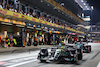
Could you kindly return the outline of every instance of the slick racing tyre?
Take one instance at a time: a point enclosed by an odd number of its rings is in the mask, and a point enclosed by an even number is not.
[[[91,51],[91,46],[90,48],[90,53]]]
[[[90,53],[91,51],[91,45],[89,46],[90,48]]]
[[[78,49],[78,60],[82,60],[82,59],[83,55],[82,57],[83,53],[83,50],[82,49]]]
[[[43,63],[45,63],[47,61],[45,60],[39,60]]]

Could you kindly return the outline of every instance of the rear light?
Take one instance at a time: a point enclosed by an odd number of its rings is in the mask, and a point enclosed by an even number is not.
[[[83,50],[81,50],[81,55],[83,55]]]

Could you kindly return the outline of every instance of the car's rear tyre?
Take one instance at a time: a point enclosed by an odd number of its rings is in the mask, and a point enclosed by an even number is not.
[[[80,54],[78,54],[78,60],[82,60],[83,56],[82,57],[82,53]]]
[[[91,45],[90,47],[90,53],[91,51]]]
[[[82,60],[82,55],[80,54],[78,54],[78,60]]]
[[[90,53],[91,51],[91,46],[90,48]]]
[[[43,63],[45,63],[47,61],[45,60],[39,60]]]

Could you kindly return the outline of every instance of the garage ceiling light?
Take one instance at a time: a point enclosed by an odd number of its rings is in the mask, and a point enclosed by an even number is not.
[[[14,24],[3,22],[0,24],[12,25]]]
[[[21,27],[26,27],[21,25],[16,25],[16,26]]]
[[[40,1],[43,2],[43,0]]]

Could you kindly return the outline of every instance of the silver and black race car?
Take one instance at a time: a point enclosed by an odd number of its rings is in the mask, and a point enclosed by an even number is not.
[[[49,50],[51,50],[49,53],[48,49],[44,48],[41,49],[38,55],[38,59],[42,62],[45,62],[49,60],[50,61],[55,61],[60,62],[65,61],[63,62],[71,61],[72,63],[76,63],[80,60],[82,60],[82,54],[83,54],[81,49],[77,49],[72,46],[68,45],[64,45],[66,46],[60,46],[54,47]]]
[[[85,53],[90,53],[91,51],[91,45],[89,45],[85,43],[84,45],[84,42],[82,47],[83,49],[84,54]]]
[[[89,44],[86,42],[82,42],[81,45],[81,49],[83,49],[83,53],[90,53],[91,51],[91,45],[87,45]],[[76,43],[79,45],[80,45],[80,42]]]

